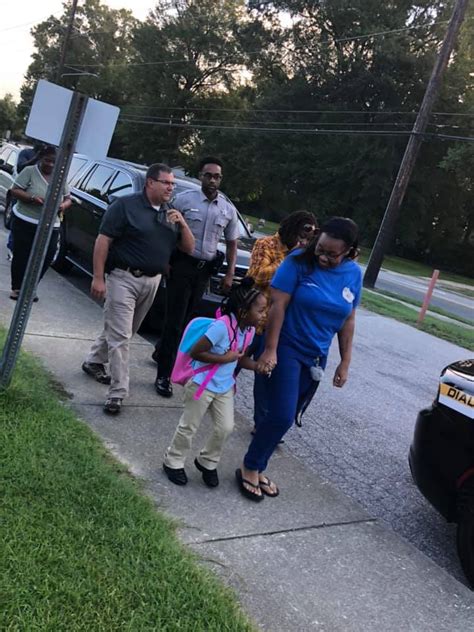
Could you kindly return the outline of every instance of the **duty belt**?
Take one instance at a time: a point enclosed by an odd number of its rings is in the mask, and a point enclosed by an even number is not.
[[[176,251],[175,258],[184,260],[188,262],[199,270],[201,270],[212,265],[212,261],[198,259],[181,251]]]
[[[125,266],[119,265],[115,265],[115,267],[126,271],[132,274],[134,277],[139,278],[143,276],[153,277],[157,275],[159,273],[149,273],[137,268],[133,268]]]

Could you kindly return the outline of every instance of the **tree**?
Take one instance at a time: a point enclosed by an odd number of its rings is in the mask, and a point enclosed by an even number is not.
[[[7,93],[3,98],[0,98],[0,136],[5,137],[7,131],[10,131],[12,138],[18,137],[20,131],[21,123],[18,113],[17,106],[11,94]]]
[[[147,20],[136,28],[133,41],[135,53],[129,77],[135,97],[123,114],[128,123],[121,128],[120,133],[135,158],[145,162],[160,159],[172,162],[181,160],[183,148],[194,141],[193,123],[199,124],[206,115],[206,103],[215,100],[217,96],[231,93],[239,83],[238,71],[242,68],[243,55],[240,43],[241,24],[245,16],[243,0],[224,0],[218,3],[212,0],[159,0]],[[142,130],[145,123],[149,124],[144,143]]]
[[[123,9],[117,10],[111,9],[99,0],[85,0],[78,5],[72,35],[66,52],[64,73],[69,73],[60,80],[65,87],[79,90],[95,98],[118,104],[126,102],[128,95],[128,73],[126,65],[131,56],[132,35],[137,22],[130,11]],[[30,106],[34,89],[39,78],[54,81],[68,21],[71,2],[64,3],[64,13],[59,18],[52,16],[34,27],[32,31],[36,51],[33,55],[33,60],[28,69],[21,92],[22,105]]]

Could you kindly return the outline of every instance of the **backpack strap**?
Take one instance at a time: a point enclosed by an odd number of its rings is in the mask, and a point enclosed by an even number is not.
[[[255,329],[254,327],[250,327],[245,333],[245,334],[242,351],[245,352],[245,351],[249,346],[253,340],[255,333]]]
[[[218,320],[222,320],[226,324],[229,340],[233,339],[235,332],[234,327],[237,328],[238,326],[237,321],[234,316],[223,315],[218,318]],[[242,352],[244,352],[254,337],[255,329],[254,327],[249,327],[245,332],[243,341]],[[231,350],[236,351],[238,348],[238,332],[236,338],[233,342],[231,346]]]
[[[217,371],[220,365],[216,364],[213,365],[207,365],[198,369],[194,371],[194,375],[206,371],[208,371],[206,376],[203,381],[199,386],[193,397],[193,399],[197,400],[201,398],[203,392],[210,381]]]
[[[238,326],[237,321],[234,316],[222,315],[217,318],[217,320],[224,322],[226,326],[229,339],[229,341],[232,341],[230,349],[233,351],[236,351],[238,347],[238,332],[234,339],[236,340],[233,340],[235,333],[234,327],[237,328]]]

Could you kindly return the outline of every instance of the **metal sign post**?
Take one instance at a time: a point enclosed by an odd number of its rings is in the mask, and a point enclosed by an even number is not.
[[[4,389],[9,386],[28,321],[36,289],[54,227],[59,205],[63,196],[63,190],[73,154],[76,140],[79,133],[88,98],[80,93],[74,93],[72,97],[61,139],[52,178],[48,188],[42,214],[37,229],[20,294],[13,315],[0,362],[0,388]]]

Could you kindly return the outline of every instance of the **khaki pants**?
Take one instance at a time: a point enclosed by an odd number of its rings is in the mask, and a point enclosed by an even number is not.
[[[86,361],[90,363],[109,364],[111,383],[108,393],[108,397],[124,398],[129,395],[129,341],[138,330],[153,302],[161,279],[161,274],[153,277],[144,276],[137,278],[127,271],[116,268],[106,277],[106,298],[104,308],[104,329],[92,346]]]
[[[192,445],[192,441],[206,412],[209,410],[213,424],[212,432],[205,446],[201,451],[198,458],[199,463],[204,467],[210,470],[215,469],[220,459],[225,441],[232,431],[234,424],[234,388],[224,393],[213,393],[205,388],[199,400],[194,400],[193,396],[199,386],[191,381],[185,385],[184,402],[184,410],[170,446],[165,453],[164,461],[167,466],[177,469],[183,468],[186,457]]]

